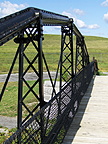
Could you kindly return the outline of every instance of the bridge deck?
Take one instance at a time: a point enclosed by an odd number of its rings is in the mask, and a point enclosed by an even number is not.
[[[91,82],[89,87],[85,95],[82,100],[78,111],[65,137],[63,144],[108,144],[108,76],[96,76]]]

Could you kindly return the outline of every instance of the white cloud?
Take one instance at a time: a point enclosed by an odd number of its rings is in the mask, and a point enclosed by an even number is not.
[[[99,27],[99,25],[95,24],[91,25],[88,25],[88,28],[91,29],[98,29]]]
[[[69,17],[70,18],[74,17],[73,16],[71,13],[64,11],[63,10],[62,15],[65,15]]]
[[[87,27],[85,23],[86,22],[84,22],[81,20],[77,19],[77,21],[76,21],[79,28],[86,28]]]
[[[100,4],[103,6],[108,7],[108,0],[107,0],[102,3]]]
[[[83,15],[84,13],[84,11],[79,9],[74,9],[73,12],[77,15]]]
[[[69,18],[73,18],[74,23],[76,23],[79,28],[85,28],[86,26],[86,25],[83,21],[78,19],[74,17],[73,16],[72,14],[65,11],[61,14],[68,16]]]
[[[86,25],[84,21],[81,20],[76,17],[73,17],[73,15],[71,13],[64,11],[62,14],[67,16],[71,18],[73,18],[74,22],[78,27],[79,28],[93,29],[95,29],[99,28],[99,25],[98,24]]]
[[[0,3],[0,17],[4,17],[5,16],[13,13],[25,8],[26,6],[26,4],[19,4],[21,5],[16,4],[12,4],[12,3],[8,1],[3,1],[5,2]]]
[[[104,13],[104,19],[108,24],[108,11],[105,15]]]
[[[68,16],[69,18],[73,18],[73,20],[75,23],[76,19],[71,13],[64,11],[63,10],[62,15]]]

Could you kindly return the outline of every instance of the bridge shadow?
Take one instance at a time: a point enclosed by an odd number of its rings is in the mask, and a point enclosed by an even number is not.
[[[62,144],[72,144],[73,141],[78,131],[81,127],[81,122],[85,113],[89,100],[90,100],[93,87],[95,78],[95,76],[94,76],[91,81],[87,90],[81,101],[80,105],[76,114],[72,122],[66,135]]]

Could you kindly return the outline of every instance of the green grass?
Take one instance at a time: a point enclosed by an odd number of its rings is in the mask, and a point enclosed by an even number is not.
[[[99,67],[99,70],[102,71],[108,71],[108,38],[98,37],[91,36],[87,36],[86,35],[85,40],[88,50],[90,57],[90,59],[91,61],[93,56],[97,59]]]
[[[98,62],[99,68],[101,72],[104,71],[108,71],[108,38],[97,37],[91,36],[85,36],[85,40],[88,50],[90,56],[90,60],[92,61],[92,57],[95,56]],[[46,60],[47,60],[50,71],[56,71],[57,68],[60,55],[61,47],[61,36],[59,35],[46,35],[45,33],[44,37],[43,46],[43,50],[45,54]],[[1,103],[0,104],[0,115],[16,116],[17,114],[17,105],[18,93],[17,82],[10,82],[7,87],[5,92]],[[0,74],[4,73],[8,73],[11,63],[17,49],[18,45],[13,42],[13,40],[11,40],[8,42],[0,47]],[[37,53],[37,51],[33,46],[31,43],[30,44],[25,51],[25,53],[29,58],[31,61]],[[30,93],[24,101],[24,102],[28,104],[29,108],[31,109],[34,107],[35,103],[33,104],[29,104],[35,101],[37,102],[37,99]],[[13,74],[14,73],[18,72],[18,58],[17,61],[13,70]],[[34,66],[38,71],[38,60],[36,60],[35,64],[34,62]],[[28,65],[26,62],[25,58],[24,60],[24,69],[26,69]],[[27,92],[28,88],[24,85],[24,89],[23,90],[24,94]],[[0,91],[1,91],[3,84],[4,83],[0,83]],[[33,89],[38,93],[38,84],[37,87]],[[74,54],[75,52],[75,37],[74,35]],[[24,114],[25,116],[26,114],[26,110],[23,110]],[[30,85],[34,84],[32,83],[34,82],[29,82]],[[67,48],[65,52],[68,53],[68,49]],[[45,65],[43,65],[44,69],[45,72]],[[32,71],[32,69],[31,68],[28,72]]]
[[[13,117],[17,116],[17,111],[18,95],[18,87],[17,83],[19,82],[9,82],[6,89],[1,102],[0,103],[0,115],[8,116]],[[36,104],[37,102],[38,104],[38,101],[34,95],[30,92],[29,94],[24,101],[25,105],[26,104],[28,108],[32,110],[33,108]],[[23,90],[23,94],[27,94],[25,93],[29,90],[25,84],[24,83]],[[24,106],[23,109],[23,116],[24,118],[27,114],[27,110],[24,109]],[[38,85],[35,85],[37,86],[33,89],[36,92],[37,96],[39,92],[38,91]],[[28,81],[29,85],[33,86],[31,85],[33,85],[34,81]],[[0,83],[0,88],[2,88],[3,84],[4,83]],[[36,103],[33,103],[34,102]]]
[[[2,134],[0,131],[0,144],[2,144],[14,133],[16,132],[14,131],[18,130],[16,128],[12,128],[10,131],[9,129],[7,134],[6,135],[3,131]],[[4,129],[7,130],[7,128]],[[3,128],[4,128],[4,127],[3,126]]]
[[[95,56],[98,62],[99,68],[101,72],[104,71],[108,71],[108,53],[108,38],[97,37],[91,36],[85,36],[85,41],[90,55],[90,59],[92,62],[92,57]],[[45,33],[44,37],[43,46],[43,50],[45,54],[46,60],[47,60],[50,71],[56,71],[57,68],[60,55],[61,47],[61,36],[59,35],[46,35]],[[18,93],[17,82],[10,82],[7,87],[5,92],[1,103],[0,104],[0,115],[5,115],[16,116],[17,114],[17,106],[16,108],[17,103]],[[13,40],[11,40],[8,42],[0,47],[0,73],[8,73],[11,63],[17,49],[18,45],[13,42]],[[33,46],[31,43],[30,44],[25,51],[25,53],[29,58],[32,62],[32,60],[37,53],[37,51]],[[35,101],[37,102],[36,98],[32,96],[32,93],[30,93],[24,101],[24,102],[28,104],[30,109],[32,109],[32,106],[33,108],[35,104],[29,104]],[[18,71],[18,58],[13,71],[13,73],[19,72]],[[38,71],[38,60],[36,60],[35,64],[34,62],[34,66]],[[25,59],[24,60],[24,68],[25,70],[28,65]],[[24,85],[24,89],[23,90],[24,94],[27,92],[28,88]],[[38,86],[33,90],[37,93],[39,93],[38,90]],[[0,83],[0,91],[1,91],[3,84],[4,83]],[[74,35],[74,54],[75,52],[75,37]],[[32,83],[34,82],[29,82],[30,85],[34,84]],[[67,48],[65,52],[68,53],[68,49]],[[26,116],[26,112],[24,109],[24,113]],[[45,65],[43,65],[44,69],[45,72]],[[32,69],[31,68],[28,72],[32,71]],[[101,54],[96,54],[96,53],[100,53]]]
[[[108,66],[107,68],[108,63],[107,58],[108,60],[108,38],[97,37],[93,36],[85,36],[85,40],[88,50],[90,56],[90,60],[91,62],[94,55],[98,61],[99,69],[102,71],[108,71]],[[45,34],[44,36],[43,47],[43,51],[45,54],[46,59],[48,62],[49,67],[51,71],[56,71],[60,55],[61,47],[61,36],[59,35],[49,35]],[[18,44],[16,44],[12,41],[14,40],[11,40],[5,44],[4,45],[0,47],[0,74],[7,73],[8,73],[10,67],[16,51],[18,46]],[[30,43],[26,50],[25,49],[25,53],[31,61],[37,53],[37,50],[33,47],[34,46]],[[13,70],[13,73],[17,73],[18,71],[18,58],[17,60]],[[24,68],[25,70],[28,65],[24,57]],[[38,71],[38,60],[35,61],[34,65]],[[75,46],[76,42],[75,39],[75,35],[74,38],[74,54],[75,52]],[[42,65],[44,66],[44,71],[46,71],[45,66],[46,65]],[[68,53],[68,49],[67,48],[65,52]],[[31,69],[28,71],[30,72],[33,70]],[[74,60],[75,62],[75,57]]]
[[[85,36],[85,41],[90,55],[90,59],[92,62],[92,57],[95,56],[98,62],[99,68],[101,72],[104,71],[108,71],[108,38],[97,37],[91,36]],[[61,48],[61,36],[59,35],[46,35],[45,33],[44,37],[43,46],[43,50],[45,54],[46,60],[47,60],[50,71],[56,71],[57,68],[60,55]],[[0,115],[5,115],[16,116],[17,114],[17,107],[16,109],[18,94],[17,82],[10,82],[7,87],[1,103],[0,104]],[[13,42],[13,40],[10,40],[9,42],[0,47],[0,73],[8,73],[11,63],[17,49],[18,45]],[[31,43],[30,44],[25,51],[25,53],[29,58],[31,61],[33,58],[37,53],[36,49],[35,49]],[[23,101],[28,104],[31,109],[36,104],[29,105],[29,103],[31,103],[34,101],[36,101],[32,94],[30,93],[26,99]],[[19,72],[18,71],[18,58],[13,71],[13,73]],[[34,62],[34,66],[38,71],[38,64],[37,59],[35,63]],[[25,59],[24,60],[24,68],[25,70],[28,65]],[[25,94],[28,88],[25,85],[23,91]],[[74,35],[74,54],[75,52],[75,37]],[[0,92],[3,85],[3,83],[0,83]],[[38,94],[38,85],[36,89],[33,89],[37,91]],[[34,83],[32,82],[28,82],[32,85]],[[68,49],[64,52],[68,53]],[[44,69],[45,72],[45,65],[43,65]],[[28,72],[32,71],[32,69],[31,68]],[[26,111],[23,112],[26,113]],[[95,54],[98,53],[100,54]]]

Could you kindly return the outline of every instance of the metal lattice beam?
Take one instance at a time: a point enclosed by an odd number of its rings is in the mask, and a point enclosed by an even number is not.
[[[74,76],[74,71],[73,66],[74,68],[73,63],[73,23],[71,20],[71,26],[62,26],[61,33],[62,31],[61,43],[62,41],[61,48],[61,59],[60,74],[60,82],[61,82],[60,86],[62,89],[63,84],[62,86],[62,81],[64,81],[66,83],[70,81]]]
[[[41,108],[45,104],[44,100],[43,91],[43,71],[42,48],[43,31],[42,29],[43,25],[42,24],[42,19],[40,14],[40,17],[35,25],[29,25],[29,27],[23,30],[23,37],[22,37],[21,33],[17,38],[16,37],[14,41],[20,45],[19,58],[19,85],[18,96],[19,94],[18,101],[18,128],[31,116],[33,116],[33,113],[37,111],[36,110]],[[38,101],[38,104],[31,110],[27,105],[25,102],[27,97],[31,92]],[[31,86],[29,83],[25,78],[26,73],[28,72],[30,68],[33,70],[36,75],[37,78],[33,84]],[[31,42],[36,52],[33,58],[31,59],[27,56],[27,52],[26,51],[29,46]],[[24,107],[28,113],[27,117],[22,121],[22,107]],[[39,96],[34,90],[34,86],[35,88],[37,84],[39,88]],[[24,71],[23,69],[24,65],[23,61],[24,61],[29,64],[28,65],[25,69]],[[28,89],[24,94],[23,89],[23,85],[27,85],[26,86]],[[38,64],[37,70],[34,65],[34,64],[37,60],[38,62],[37,66]],[[25,32],[26,34],[25,36],[24,34]]]
[[[39,17],[40,13],[41,13],[43,21],[43,25],[46,26],[50,26],[65,25],[69,22],[69,18],[66,16],[65,16],[51,12],[50,12],[43,10],[35,8],[30,7],[28,8],[27,8],[23,10],[10,15],[0,19],[0,46],[4,44],[6,42],[13,38],[17,35],[18,35],[19,31],[20,31],[26,27],[27,27],[27,25],[31,24],[35,24],[37,20]]]

